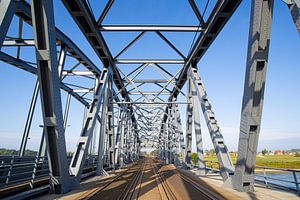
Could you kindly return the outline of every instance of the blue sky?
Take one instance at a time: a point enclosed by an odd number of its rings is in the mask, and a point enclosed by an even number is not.
[[[300,70],[299,58],[300,46],[300,38],[293,23],[287,6],[280,1],[275,1],[268,69],[263,114],[262,126],[259,144],[259,149],[282,149],[299,148],[300,134],[299,128],[300,122],[300,82],[299,78]],[[201,76],[204,81],[209,97],[226,142],[230,150],[237,150],[239,126],[246,60],[250,13],[250,1],[243,1],[237,10],[198,65]],[[0,147],[13,148],[19,148],[22,134],[36,77],[24,71],[0,62],[0,91],[2,95],[0,107]],[[188,1],[178,0],[150,1],[142,0],[117,0],[103,23],[108,24],[146,24],[146,22],[156,24],[166,24],[197,25],[197,20],[188,6]],[[92,49],[63,6],[61,2],[56,0],[54,8],[56,26],[65,32],[90,58],[98,67],[102,67],[101,63]],[[130,58],[154,58],[158,57],[167,58],[176,56],[154,33],[148,33],[122,56]],[[82,125],[83,105],[72,99],[69,123],[66,133],[67,145],[68,150],[74,150],[75,146]],[[125,33],[120,34],[112,33],[105,33],[104,36],[114,56],[119,51],[131,40],[139,33]],[[164,33],[185,55],[188,53],[194,34],[190,33]],[[42,124],[40,106],[39,101],[35,113],[28,148],[37,149],[41,132],[40,124]],[[202,116],[202,123],[205,148],[211,148],[210,139]],[[103,1],[89,1],[94,9],[97,18],[104,5]],[[34,52],[32,48],[24,48],[20,54],[30,60],[34,59]],[[15,18],[9,32],[10,36],[16,36],[17,18]],[[24,36],[32,38],[32,29],[27,24],[24,28]],[[180,66],[164,66],[169,71],[175,74]],[[119,66],[122,71],[129,72],[134,66]],[[149,69],[147,78],[157,77],[157,74]],[[15,55],[15,49],[3,48],[5,52]],[[203,11],[203,1],[196,1],[200,10]],[[63,107],[67,95],[63,91],[62,96]],[[207,15],[213,6],[210,5],[207,11]],[[185,118],[183,117],[183,129],[185,126]],[[184,112],[183,106],[180,111]],[[76,81],[86,81],[80,79]]]

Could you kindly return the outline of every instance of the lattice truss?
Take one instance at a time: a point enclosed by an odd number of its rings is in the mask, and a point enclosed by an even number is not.
[[[168,163],[174,162],[190,167],[192,124],[195,128],[197,150],[199,158],[199,168],[204,170],[202,139],[200,125],[199,110],[203,112],[218,158],[220,170],[225,183],[231,184],[234,173],[233,165],[199,73],[197,64],[239,5],[241,0],[210,0],[197,3],[193,0],[187,0],[186,5],[193,15],[189,25],[179,24],[175,21],[170,24],[138,24],[139,19],[129,25],[122,22],[107,24],[106,20],[117,1],[109,0],[101,11],[93,4],[83,0],[61,0],[95,52],[102,62],[103,66],[97,66],[73,40],[54,25],[54,17],[53,2],[48,0],[40,1],[33,0],[31,5],[26,1],[1,1],[0,23],[1,27],[0,38],[0,60],[36,75],[37,79],[20,150],[20,156],[24,155],[32,117],[38,93],[41,94],[44,128],[39,155],[44,156],[47,148],[52,182],[58,192],[66,192],[72,187],[71,183],[80,181],[85,160],[90,153],[88,149],[92,147],[98,156],[97,174],[105,173],[103,166],[113,168],[121,166],[126,162],[137,159],[141,147],[148,145],[158,148],[159,156]],[[70,165],[67,164],[64,134],[67,122],[70,98],[74,98],[83,104],[86,108],[83,127]],[[265,31],[264,38],[257,39],[260,46],[257,51],[269,52],[265,42],[269,37],[269,31],[273,1],[254,0],[251,12],[260,12],[265,15],[252,19],[257,22],[266,24],[266,31],[253,26],[253,31]],[[249,156],[247,146],[238,148],[240,153],[237,181],[244,179],[243,188],[236,188],[240,190],[246,190],[252,186],[251,177],[252,173],[247,167],[253,167],[254,163],[247,163],[244,159]],[[293,13],[293,17],[298,29],[299,23],[299,2],[291,0],[286,2]],[[14,15],[18,17],[18,32],[13,35],[6,35]],[[256,64],[258,71],[264,71],[268,57],[261,56]],[[185,36],[191,42],[179,47],[173,42],[174,35],[179,39]],[[247,131],[258,133],[260,120],[257,124],[245,123]],[[186,108],[186,130],[182,131],[181,110],[183,104]],[[63,115],[61,103],[60,90],[68,94],[67,101]],[[94,147],[96,135],[95,127],[97,123],[100,125],[98,151]],[[161,46],[147,49],[151,44],[151,40],[161,41]],[[163,46],[167,49],[165,54],[156,55],[155,51]],[[25,36],[23,29],[32,27],[33,33]],[[36,54],[36,60],[28,60],[28,54]],[[121,45],[115,46],[114,40],[120,40]],[[148,52],[140,52],[139,47]],[[259,101],[255,106],[262,107]],[[184,160],[179,160],[181,153]],[[258,98],[264,98],[262,93]],[[173,6],[170,4],[170,13]],[[185,84],[187,89],[183,91]],[[260,18],[266,20],[261,22]],[[253,67],[250,63],[249,68]]]

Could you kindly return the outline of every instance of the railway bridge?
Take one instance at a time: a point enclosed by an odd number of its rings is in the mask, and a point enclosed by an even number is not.
[[[202,1],[186,0],[185,5],[190,12],[185,16],[196,19],[194,25],[180,24],[176,20],[169,24],[153,23],[150,15],[148,24],[139,24],[139,15],[134,16],[135,24],[124,24],[116,15],[112,23],[104,23],[117,1],[109,0],[101,5],[87,0],[64,0],[60,1],[42,0],[21,1],[17,0],[0,0],[0,61],[33,75],[36,79],[18,154],[14,156],[4,156],[0,158],[0,197],[13,198],[29,198],[43,194],[59,195],[82,190],[69,198],[114,199],[136,199],[144,195],[143,199],[198,199],[228,199],[253,192],[256,184],[255,166],[261,124],[268,60],[274,0],[251,0],[248,44],[243,93],[237,159],[236,163],[232,160],[216,116],[197,65],[239,7],[241,0],[211,0]],[[72,99],[84,106],[82,128],[78,132],[78,138],[72,154],[67,153],[68,140],[65,133],[68,128],[69,111],[72,113]],[[34,119],[34,112],[40,105],[42,114],[41,137],[38,154],[31,157],[26,155],[26,149]],[[149,35],[167,46],[172,53],[152,58],[139,56],[150,52],[130,51],[139,41],[144,47],[151,46],[151,41],[143,45],[142,40]],[[200,117],[200,113],[203,114],[218,161],[214,169],[205,162]],[[286,9],[281,12],[289,12],[296,29],[300,34],[300,0],[285,0],[276,2],[286,4]],[[172,33],[192,36],[192,43],[186,44],[188,51],[184,52],[170,38]],[[67,34],[68,23],[65,28],[54,25],[57,20],[64,20],[62,16],[68,16],[76,27],[77,32],[72,35]],[[219,184],[224,190],[214,188],[205,178],[210,176],[208,172],[213,172]],[[294,179],[295,191],[299,193],[298,170],[292,172]],[[151,156],[142,156],[141,149],[155,149],[156,154]],[[191,160],[193,142],[197,152],[197,166]],[[177,1],[169,1],[167,12],[172,13]],[[87,41],[85,46],[78,41],[79,34]],[[140,13],[144,12],[138,5],[133,5]],[[147,8],[151,10],[160,9],[158,2],[156,7]],[[165,16],[152,17],[164,21]],[[54,12],[60,4],[59,12]],[[204,178],[197,180],[196,175]],[[113,47],[117,44],[123,48]],[[6,142],[1,139],[1,145]]]

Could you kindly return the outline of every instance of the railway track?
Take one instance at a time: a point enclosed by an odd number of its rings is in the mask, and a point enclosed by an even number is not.
[[[77,199],[113,199],[122,200],[141,199],[139,200],[150,199],[172,200],[191,199],[197,199],[210,200],[223,199],[223,198],[207,189],[188,176],[175,169],[168,169],[168,166],[164,166],[166,170],[161,170],[163,164],[151,158],[145,158],[144,160],[139,162],[125,170],[100,186],[83,194],[83,195]]]

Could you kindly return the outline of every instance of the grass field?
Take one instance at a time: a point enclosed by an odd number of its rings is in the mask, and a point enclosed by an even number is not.
[[[279,168],[299,169],[300,169],[300,157],[296,157],[292,155],[273,155],[271,156],[266,156],[262,157],[258,156],[256,158],[256,166],[272,167]],[[210,161],[217,161],[217,157],[215,156],[205,156],[205,160]],[[236,160],[236,158],[237,157],[233,156],[231,157],[234,164],[235,164]]]

